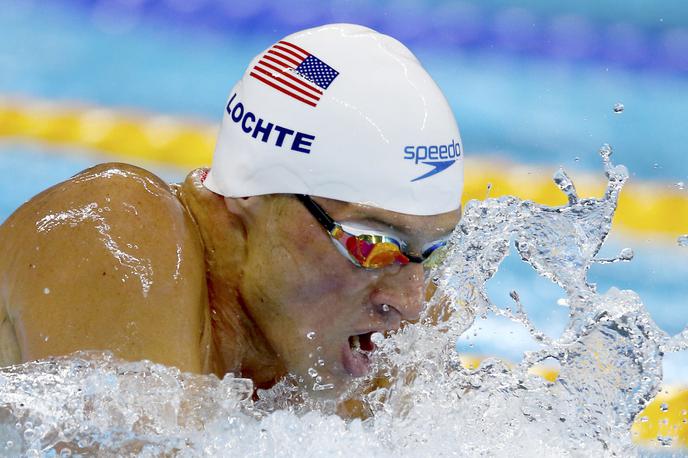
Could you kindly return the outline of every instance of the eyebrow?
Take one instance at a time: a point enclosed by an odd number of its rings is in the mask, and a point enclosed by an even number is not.
[[[376,223],[383,226],[392,228],[395,231],[407,236],[410,236],[409,232],[405,229],[398,226],[382,218],[375,216],[363,216],[359,218],[362,221]]]

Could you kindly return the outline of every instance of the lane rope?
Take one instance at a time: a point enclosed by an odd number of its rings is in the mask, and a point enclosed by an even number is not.
[[[188,169],[210,164],[218,126],[207,122],[185,118],[67,103],[56,103],[47,101],[0,97],[0,138],[35,142],[62,147],[72,147],[109,154],[118,159],[136,164],[138,161],[157,162]],[[632,177],[622,192],[614,223],[614,228],[639,237],[655,236],[658,240],[676,243],[677,236],[688,233],[688,190],[681,190],[669,183],[636,181]],[[507,194],[549,205],[564,205],[567,199],[552,182],[550,178],[557,167],[518,164],[484,154],[471,153],[466,158],[464,200],[487,197],[489,184],[489,197],[496,197]],[[600,173],[570,171],[580,197],[601,196],[604,190],[605,180],[600,163]],[[617,157],[616,162],[623,163],[623,157]]]

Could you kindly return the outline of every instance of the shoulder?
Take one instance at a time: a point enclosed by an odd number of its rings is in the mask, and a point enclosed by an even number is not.
[[[104,163],[85,170],[67,180],[52,187],[35,196],[16,211],[3,225],[6,230],[15,226],[23,226],[21,230],[27,230],[29,226],[35,226],[36,235],[45,237],[66,231],[72,235],[77,232],[91,228],[102,229],[105,224],[109,232],[117,232],[121,235],[138,231],[145,226],[149,229],[164,227],[174,232],[189,231],[193,223],[189,218],[185,209],[168,184],[149,171],[132,165],[120,163]],[[104,230],[97,230],[101,236]]]
[[[66,353],[83,348],[114,350],[120,356],[132,359],[146,358],[192,370],[198,367],[198,337],[204,325],[204,308],[205,268],[202,244],[195,223],[169,185],[149,171],[128,164],[108,163],[90,168],[36,196],[15,212],[0,228],[0,248],[5,254],[0,261],[0,270],[9,312],[23,337],[22,354],[32,357]],[[41,337],[50,334],[49,346]]]
[[[140,205],[169,205],[168,210],[181,210],[182,208],[168,184],[151,172],[137,166],[121,163],[105,163],[94,166],[79,173],[68,180],[53,187],[35,197],[40,203],[43,199],[52,201],[56,199],[68,205],[72,203],[101,200],[105,203]]]
[[[104,163],[85,170],[67,180],[48,189],[32,198],[9,217],[0,230],[0,239],[4,248],[8,248],[5,241],[13,235],[20,237],[24,243],[39,246],[43,243],[52,244],[56,241],[69,244],[71,249],[91,250],[98,247],[112,254],[112,247],[124,244],[122,250],[131,245],[147,250],[147,255],[158,262],[174,263],[178,246],[182,245],[184,249],[200,249],[200,239],[194,223],[185,208],[167,183],[149,171],[132,165],[120,163]],[[11,243],[9,249],[18,249]]]

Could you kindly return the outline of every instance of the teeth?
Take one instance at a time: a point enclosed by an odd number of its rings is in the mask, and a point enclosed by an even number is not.
[[[354,335],[352,338],[352,349],[354,349],[360,351],[360,342],[359,337],[358,335]]]

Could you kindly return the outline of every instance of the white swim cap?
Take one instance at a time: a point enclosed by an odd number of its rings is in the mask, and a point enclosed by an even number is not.
[[[212,191],[228,197],[241,197],[277,193],[305,194],[369,205],[396,212],[417,215],[432,215],[459,209],[463,184],[463,149],[457,124],[448,103],[440,90],[412,53],[397,40],[362,26],[347,24],[332,24],[302,31],[286,37],[253,59],[242,78],[230,92],[216,146],[212,167],[204,183]]]

